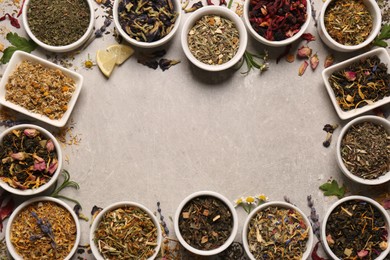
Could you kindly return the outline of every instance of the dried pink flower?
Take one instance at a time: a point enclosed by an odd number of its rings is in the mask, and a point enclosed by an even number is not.
[[[314,70],[317,68],[317,67],[319,63],[319,59],[317,53],[313,55],[310,59],[310,65],[313,71]]]
[[[316,38],[310,33],[305,33],[303,34],[302,34],[301,38],[307,41],[307,42],[314,41],[315,41]]]
[[[50,138],[50,140],[48,140],[46,144],[46,148],[48,152],[54,151],[55,147],[53,142]]]
[[[310,57],[312,53],[312,49],[310,47],[306,46],[303,46],[298,49],[297,57],[298,56],[300,58],[308,58]]]
[[[39,133],[40,132],[36,129],[25,129],[23,133],[27,136],[31,138],[36,137]]]
[[[26,159],[28,154],[24,152],[17,152],[19,153],[15,153],[11,154],[11,158],[17,160],[22,161]]]
[[[34,171],[41,171],[46,170],[46,163],[44,161],[38,162],[40,161],[35,161],[34,164]]]
[[[360,259],[361,259],[368,255],[368,251],[363,249],[364,250],[359,251],[357,254]]]
[[[326,68],[332,65],[333,65],[334,61],[334,57],[331,53],[330,55],[327,55],[325,60],[324,63],[324,67]]]
[[[306,61],[304,61],[299,68],[299,71],[298,75],[301,76],[305,73],[305,71],[308,66],[308,62]]]
[[[57,170],[58,166],[58,162],[57,160],[53,160],[53,161],[50,165],[48,169],[48,171],[51,175],[52,174]]]
[[[348,81],[352,81],[356,80],[356,72],[350,71],[345,71],[344,75],[345,77]]]

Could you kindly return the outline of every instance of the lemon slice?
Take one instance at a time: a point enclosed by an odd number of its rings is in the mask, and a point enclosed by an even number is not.
[[[110,77],[111,74],[115,66],[117,60],[117,56],[112,54],[112,53],[105,50],[98,50],[96,54],[97,56],[97,64],[99,68],[106,77]]]
[[[108,47],[107,50],[109,52],[116,56],[116,64],[119,65],[123,63],[125,61],[131,56],[133,55],[134,51],[134,49],[127,45],[119,44],[115,44]]]

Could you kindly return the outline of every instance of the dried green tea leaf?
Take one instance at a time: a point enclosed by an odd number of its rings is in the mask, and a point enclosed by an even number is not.
[[[339,185],[336,180],[332,180],[325,183],[320,186],[319,189],[323,191],[325,196],[337,196],[340,200],[340,198],[344,197],[346,191],[346,187],[344,185],[341,187],[339,187]]]

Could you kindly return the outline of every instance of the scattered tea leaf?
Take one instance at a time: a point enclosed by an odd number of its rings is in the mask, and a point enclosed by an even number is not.
[[[340,200],[340,198],[344,197],[346,191],[346,187],[343,185],[344,186],[340,187],[337,181],[336,180],[332,180],[325,183],[320,186],[319,189],[323,191],[325,196],[337,196]]]

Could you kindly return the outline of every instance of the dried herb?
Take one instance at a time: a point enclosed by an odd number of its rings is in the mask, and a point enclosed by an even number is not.
[[[327,134],[325,141],[323,142],[323,146],[325,147],[329,147],[331,143],[333,132],[338,128],[338,124],[332,124],[334,125],[329,124],[325,124],[327,125],[324,125],[323,129]]]
[[[103,25],[100,28],[96,29],[94,33],[83,46],[81,49],[81,51],[88,47],[96,38],[98,38],[102,37],[104,33],[105,33],[107,28],[109,27],[111,23],[111,19],[107,18],[104,21]]]
[[[123,30],[132,38],[141,42],[154,42],[163,38],[171,32],[175,24],[178,14],[174,8],[174,4],[172,0],[158,0],[154,1],[150,0],[120,0],[118,6],[119,22]]]
[[[331,53],[330,55],[327,55],[324,62],[324,67],[326,68],[332,65],[333,65],[334,61],[334,57]]]
[[[232,213],[224,203],[215,197],[207,196],[201,196],[193,199],[184,206],[180,214],[179,221],[179,230],[184,240],[191,246],[200,250],[212,250],[220,247],[227,241],[231,234],[233,226],[233,220]]]
[[[314,41],[316,40],[315,36],[310,33],[303,33],[301,37],[303,39],[307,41],[307,42]]]
[[[307,205],[309,206],[310,210],[310,219],[313,232],[318,239],[319,241],[320,239],[320,231],[321,225],[319,221],[319,216],[314,206],[314,202],[311,195],[310,195],[308,196],[307,197]]]
[[[29,53],[36,49],[37,45],[36,43],[31,40],[27,40],[26,38],[21,37],[16,33],[9,32],[8,34],[7,32],[6,38],[12,45],[6,48],[3,52],[3,54],[0,60],[1,63],[4,64],[8,63],[12,56],[15,51],[19,50],[24,51]]]
[[[0,156],[1,160],[0,167],[0,175],[1,179],[13,188],[22,190],[29,189],[35,189],[47,183],[52,177],[58,166],[58,155],[52,140],[38,131],[37,129],[30,129],[26,128],[19,130],[15,130],[5,135],[0,146]]]
[[[372,103],[390,95],[390,75],[387,71],[387,65],[380,61],[379,57],[377,55],[358,61],[343,69],[334,72],[328,79],[331,86],[335,94],[338,103],[343,111],[347,111],[355,108],[359,108]]]
[[[246,259],[244,255],[245,252],[242,244],[238,242],[233,242],[227,249],[217,255],[217,259],[224,260],[228,259],[231,260],[242,260]]]
[[[163,217],[162,212],[160,205],[160,202],[157,202],[157,210],[160,216],[160,221],[162,228],[163,226],[164,231],[167,236],[169,235],[169,230],[166,223],[164,219],[164,215]]]
[[[247,75],[251,70],[255,68],[259,70],[260,72],[261,73],[267,70],[268,70],[269,66],[268,59],[268,53],[269,52],[265,51],[261,54],[255,54],[248,52],[250,51],[245,51],[244,54],[244,58],[239,66],[240,68],[243,64],[245,62],[247,66],[247,71],[241,73]]]
[[[301,259],[306,249],[309,236],[309,229],[300,213],[293,209],[273,206],[270,206],[258,211],[251,219],[248,226],[248,234],[247,236],[249,249],[255,259]]]
[[[376,179],[390,171],[390,135],[384,127],[384,126],[375,124],[367,121],[365,122],[353,125],[345,134],[342,139],[340,149],[341,156],[344,164],[351,173],[363,179]]]
[[[20,211],[11,225],[10,240],[18,254],[25,259],[64,259],[70,252],[75,243],[76,237],[76,225],[70,212],[58,204],[50,201],[43,201],[30,204]]]
[[[199,1],[195,3],[189,8],[186,8],[184,9],[185,13],[193,12],[198,9],[202,7],[203,7],[203,5],[202,1]],[[188,6],[188,2],[186,2],[187,4]]]
[[[312,49],[310,47],[306,46],[302,46],[298,49],[297,56],[297,57],[302,59],[306,59],[310,57],[312,53]]]
[[[73,209],[79,219],[82,219],[88,222],[89,220],[90,219],[81,212],[82,210],[82,208],[80,204],[75,204],[74,208]]]
[[[344,197],[346,191],[346,187],[344,185],[340,187],[337,181],[336,180],[332,180],[325,183],[320,186],[319,189],[323,191],[325,196],[337,196],[340,200],[340,198]]]
[[[309,63],[307,61],[303,61],[303,62],[300,66],[299,68],[298,75],[301,76],[305,73],[307,66],[308,68]]]
[[[240,40],[239,39],[239,33],[236,27],[232,21],[226,18],[216,15],[205,15],[200,18],[189,31],[187,39],[190,52],[194,55],[194,57],[203,63],[211,65],[218,65],[223,64],[229,61],[234,57],[238,50]]]
[[[326,260],[326,259],[319,256],[317,252],[320,244],[321,244],[321,241],[317,241],[317,243],[315,245],[311,254],[312,260]]]
[[[60,119],[68,109],[68,104],[76,87],[75,82],[72,78],[65,74],[60,70],[47,67],[41,64],[25,60],[23,60],[11,74],[5,87],[6,91],[5,96],[6,100],[22,107],[34,113],[44,115],[53,120]]]
[[[329,35],[336,41],[341,44],[351,46],[357,45],[365,41],[371,32],[373,24],[373,20],[370,13],[362,0],[335,0],[330,3],[324,14],[324,21],[325,27]]]
[[[100,207],[99,207],[95,205],[94,205],[91,211],[92,218],[91,219],[91,225],[92,223],[100,212],[104,209]]]
[[[105,259],[147,259],[155,253],[155,249],[157,245],[157,228],[147,213],[138,207],[128,206],[115,209],[104,214],[104,215],[98,224],[94,234],[94,239],[99,251]]]
[[[31,31],[37,39],[48,45],[55,46],[65,46],[77,41],[85,34],[89,26],[90,18],[90,11],[89,6],[86,0],[75,0],[71,1],[63,0],[30,0],[27,12],[27,21]]]
[[[301,27],[307,19],[307,0],[250,0],[249,11],[249,20],[254,30],[261,36],[270,41],[281,41],[291,37],[300,31]]]
[[[339,258],[346,259],[375,259],[383,251],[387,249],[388,245],[387,246],[388,227],[386,226],[385,219],[380,211],[370,203],[359,200],[349,200],[351,201],[346,201],[336,207],[329,216],[326,226],[326,241],[334,254]]]

